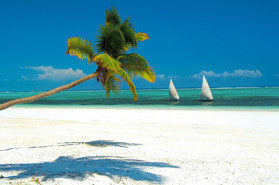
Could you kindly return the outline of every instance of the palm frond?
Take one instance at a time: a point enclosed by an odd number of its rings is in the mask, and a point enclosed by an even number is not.
[[[107,53],[103,53],[103,54],[98,55],[93,59],[96,61],[100,62],[100,64],[102,67],[112,71],[117,72],[121,67],[120,68],[121,64],[120,62],[116,60],[111,57]]]
[[[116,8],[112,7],[108,8],[107,7],[106,16],[106,23],[110,23],[114,25],[119,25],[121,23],[121,19],[118,13]]]
[[[129,87],[131,92],[132,92],[134,101],[137,101],[138,100],[137,95],[136,89],[134,84],[129,76],[124,70],[120,68],[121,69],[117,71],[117,75],[119,75],[122,79],[123,77],[123,80],[127,83]]]
[[[137,42],[142,41],[149,39],[149,36],[145,33],[144,33],[138,32],[140,33],[135,33],[133,37],[133,39],[135,39],[135,41],[133,40],[133,42],[135,42],[132,46],[131,41],[130,43],[126,43],[128,44],[125,46],[125,52],[129,50],[131,46],[134,48],[138,47],[137,46]]]
[[[145,33],[138,32],[140,33],[136,33],[135,36],[137,41],[143,41],[149,39],[149,36]]]
[[[106,91],[107,95],[107,98],[109,98],[110,94],[111,90],[112,91],[116,94],[117,94],[120,88],[120,79],[114,75],[112,74],[110,75],[108,75],[107,78],[105,86]]]
[[[131,53],[133,54],[124,54],[118,57],[117,60],[122,63],[121,68],[122,68],[126,71],[131,78],[136,77],[136,78],[140,76],[141,77],[146,80],[151,81],[149,82],[154,82],[156,77],[155,78],[155,74],[152,68],[150,67],[149,67],[148,63],[143,57],[136,53]]]
[[[131,64],[138,66],[141,68],[147,68],[148,66],[148,62],[140,55],[136,53],[132,53],[128,54],[123,54],[117,57],[117,60],[123,64],[121,65],[124,65],[128,63]]]
[[[136,48],[137,44],[137,42],[135,34],[136,34],[132,25],[130,21],[130,18],[128,18],[121,24],[120,28],[122,32],[125,39],[125,42],[130,45],[134,48]]]
[[[149,66],[147,71],[135,70],[134,73],[146,80],[150,82],[155,82],[156,76],[154,71],[153,68],[150,67]]]
[[[66,53],[67,54],[78,57],[79,58],[83,60],[83,59],[87,59],[89,64],[93,62],[94,55],[95,57],[91,42],[87,41],[87,40],[80,37],[72,37],[68,39],[67,44],[68,42],[68,47]]]
[[[105,26],[100,26],[100,30],[99,31],[100,35],[98,36],[97,37],[97,45],[96,45],[98,53],[99,52],[106,52],[111,55],[114,56],[116,56],[125,51],[125,47],[127,44],[125,43],[125,39],[121,30],[119,27],[116,27],[109,23],[106,23]]]
[[[145,80],[149,81],[150,82],[155,82],[156,77],[154,71],[151,67],[147,67],[149,68],[146,70],[142,70],[136,67],[132,66],[128,66],[122,69],[125,69],[131,78],[136,77],[134,78],[141,77]]]

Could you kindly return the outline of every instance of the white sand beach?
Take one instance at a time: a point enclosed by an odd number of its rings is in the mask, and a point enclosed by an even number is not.
[[[271,185],[279,184],[279,111],[256,111],[188,110],[106,109],[72,108],[27,108],[15,107],[0,112],[0,184],[36,184],[33,180],[38,178],[38,182],[42,184],[92,184],[97,185],[120,184],[200,184],[214,185],[221,184],[245,185],[249,184],[260,185],[264,184]]]

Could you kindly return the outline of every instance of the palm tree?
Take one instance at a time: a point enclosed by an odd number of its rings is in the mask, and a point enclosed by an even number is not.
[[[37,95],[25,98],[22,98],[10,101],[0,105],[0,111],[13,105],[32,102],[45,97],[50,96],[64,90],[69,89],[89,79],[96,78],[98,83],[99,81],[105,89],[107,94],[108,99],[112,90],[116,94],[120,89],[120,82],[122,78],[128,85],[133,95],[134,101],[137,101],[137,95],[135,86],[132,81],[131,78],[141,77],[147,81],[154,82],[156,77],[154,71],[143,57],[136,53],[126,53],[132,48],[136,48],[139,41],[143,41],[149,38],[147,34],[143,33],[136,33],[131,23],[129,18],[122,22],[120,16],[115,8],[112,7],[107,9],[106,14],[106,21],[105,25],[101,25],[99,31],[100,35],[97,36],[96,53],[94,53],[92,43],[80,37],[73,37],[67,40],[68,46],[66,53],[67,54],[75,56],[83,60],[83,59],[87,60],[88,64],[96,64],[97,68],[95,72],[71,83]]]

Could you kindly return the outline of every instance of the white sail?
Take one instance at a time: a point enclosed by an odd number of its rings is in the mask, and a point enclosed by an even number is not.
[[[174,99],[179,100],[179,96],[174,85],[172,81],[172,79],[170,79],[169,92],[169,94],[170,98]]]
[[[210,88],[204,75],[203,76],[203,80],[201,92],[200,97],[202,99],[204,98],[208,100],[213,100],[213,98]]]

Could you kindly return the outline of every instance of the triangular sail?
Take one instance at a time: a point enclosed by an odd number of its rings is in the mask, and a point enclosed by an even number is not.
[[[210,88],[204,75],[203,76],[203,80],[201,92],[200,97],[201,99],[204,98],[208,100],[213,100],[213,98]]]
[[[172,81],[172,79],[170,79],[169,92],[169,94],[170,98],[178,100],[179,98],[179,96],[174,85]]]

